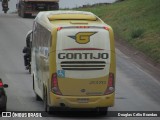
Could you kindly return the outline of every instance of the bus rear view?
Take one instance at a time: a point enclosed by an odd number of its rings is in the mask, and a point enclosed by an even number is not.
[[[56,77],[57,88],[54,88],[54,83],[52,89],[55,94],[60,95],[62,99],[57,103],[63,107],[76,108],[95,108],[101,111],[106,112],[108,107],[114,106],[115,78],[115,67],[114,48],[111,40],[110,31],[109,27],[95,26],[70,26],[66,27],[59,27],[57,34],[56,57],[56,68],[57,72],[52,74]],[[53,83],[55,82],[53,78]]]
[[[42,99],[46,101],[46,111],[50,111],[53,107],[53,110],[59,109],[71,109],[86,110],[90,109],[99,111],[101,113],[107,113],[108,107],[112,107],[114,105],[115,93],[115,67],[116,69],[115,60],[115,50],[113,32],[111,27],[103,22],[100,18],[89,12],[75,11],[58,11],[56,12],[51,12],[43,13],[37,16],[37,21],[41,20],[41,15],[44,19],[45,13],[49,21],[45,22],[40,22],[36,25],[44,23],[44,28],[48,25],[47,31],[49,28],[51,32],[51,41],[49,47],[49,56],[48,63],[49,69],[48,73],[50,77],[44,81],[44,89],[42,86],[45,95]],[[45,74],[41,76],[43,76],[47,73],[47,71],[44,71]],[[43,77],[43,81],[45,78]]]

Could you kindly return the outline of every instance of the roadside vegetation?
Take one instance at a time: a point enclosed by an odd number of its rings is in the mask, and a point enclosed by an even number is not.
[[[160,63],[160,0],[123,0],[122,2],[118,2],[113,4],[105,5],[107,4],[94,6],[89,6],[85,8],[78,8],[78,10],[88,11],[92,12],[98,16],[108,24],[111,25],[115,33],[116,38],[118,38],[125,41],[137,49],[143,52],[157,63]]]

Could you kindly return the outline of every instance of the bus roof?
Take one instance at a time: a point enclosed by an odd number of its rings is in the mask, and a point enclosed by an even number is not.
[[[39,12],[35,19],[35,21],[39,23],[46,28],[50,30],[52,30],[55,25],[52,24],[53,21],[58,20],[80,20],[95,21],[99,20],[101,23],[105,23],[103,22],[102,21],[102,20],[92,13],[91,12],[79,11],[45,11],[43,12]]]

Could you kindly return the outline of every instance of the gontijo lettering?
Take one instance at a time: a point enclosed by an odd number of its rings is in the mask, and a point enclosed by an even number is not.
[[[108,59],[108,53],[99,53],[95,55],[96,54],[90,53],[59,53],[58,56],[59,59]]]

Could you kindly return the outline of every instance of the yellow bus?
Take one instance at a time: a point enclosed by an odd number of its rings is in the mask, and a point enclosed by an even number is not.
[[[83,110],[94,109],[102,113],[107,113],[108,107],[112,107],[114,105],[115,93],[115,79],[116,75],[115,71],[116,67],[115,58],[115,54],[114,37],[112,29],[109,25],[105,24],[101,19],[92,13],[83,11],[48,11],[46,12],[40,12],[34,20],[33,29],[32,51],[31,56],[32,58],[31,63],[31,67],[33,78],[33,88],[36,95],[37,99],[41,98],[44,101],[45,111],[49,112],[53,110],[70,110],[74,109]]]

